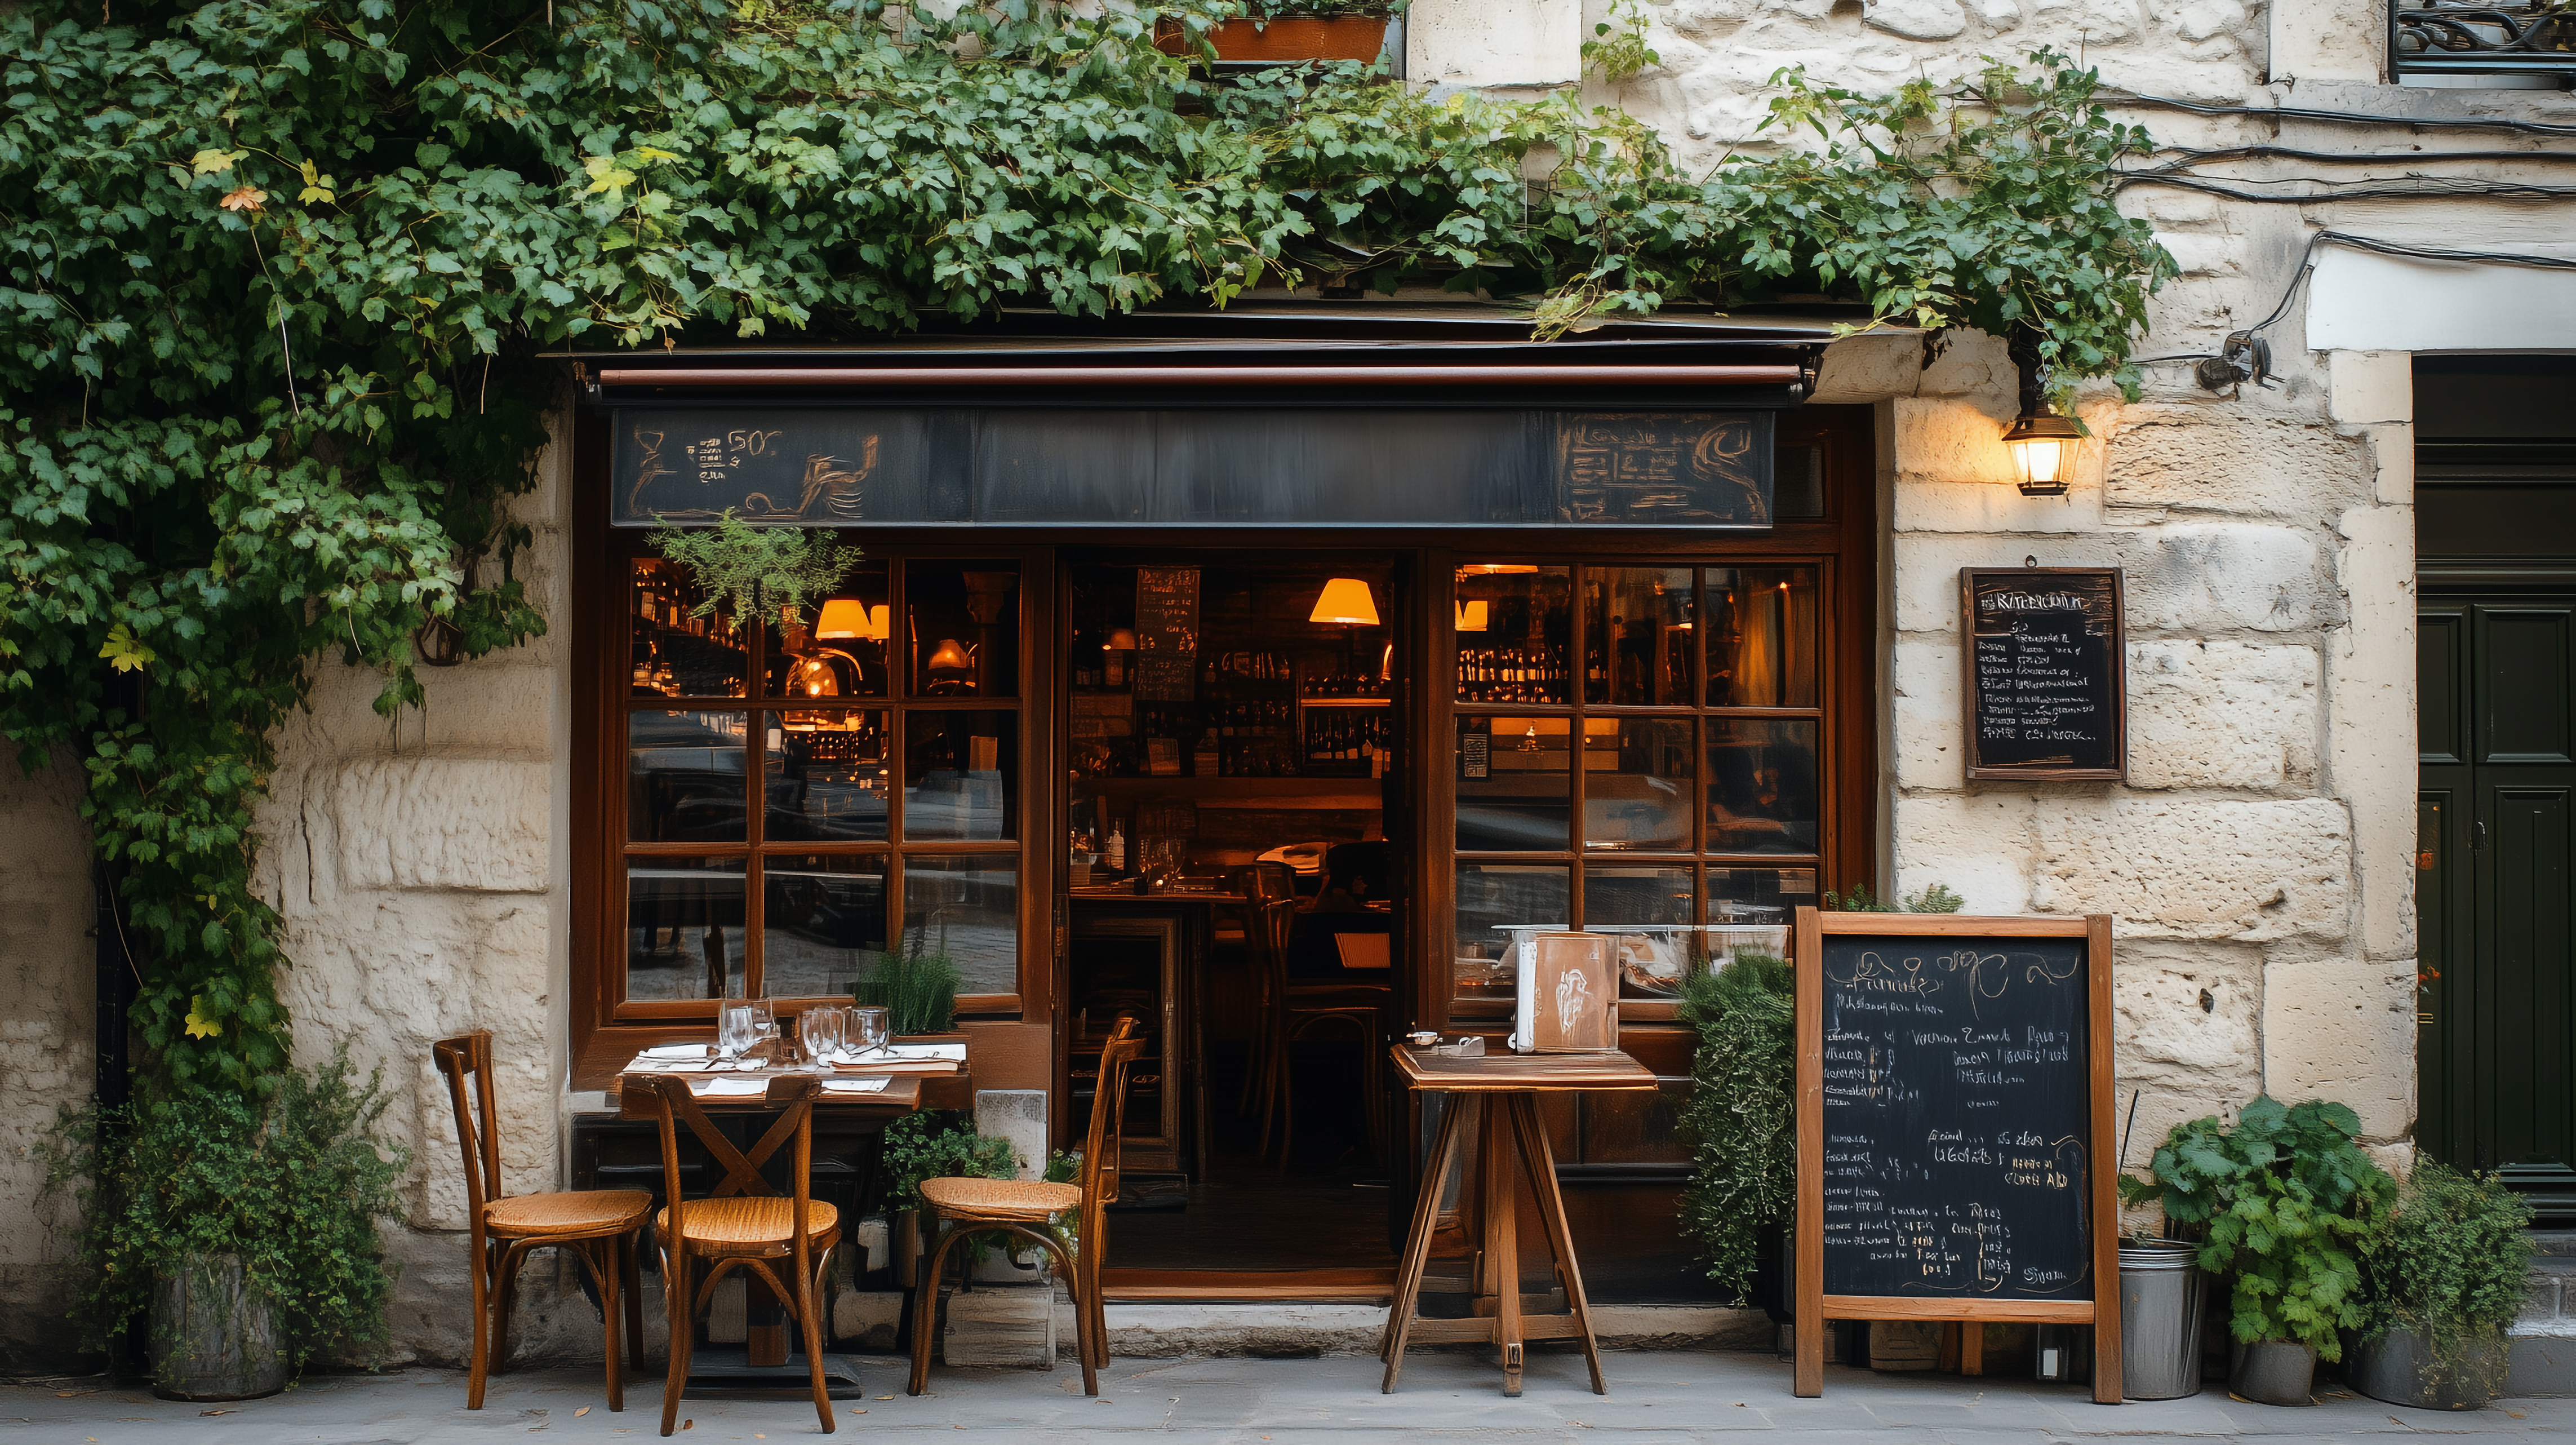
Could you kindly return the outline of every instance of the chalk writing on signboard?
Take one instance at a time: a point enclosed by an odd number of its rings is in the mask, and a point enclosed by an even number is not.
[[[1833,935],[1823,941],[1823,1228],[1826,1294],[2054,1298],[2079,1296],[2091,1275],[2091,1246],[2087,1227],[2088,1041],[2082,938],[1978,938]]]
[[[1974,777],[2020,776],[2117,778],[2124,770],[2123,662],[2118,573],[2107,569],[1969,569],[1963,576],[1969,639],[1970,771]]]
[[[1559,463],[1570,521],[1649,524],[1769,523],[1766,491],[1754,454],[1755,431],[1740,418],[1706,414],[1567,414],[1560,419]]]
[[[878,464],[879,438],[872,433],[858,439],[855,458],[811,452],[800,459],[790,457],[786,430],[737,427],[678,436],[640,422],[630,429],[637,471],[626,500],[629,514],[648,510],[644,498],[648,488],[661,495],[673,489],[652,487],[657,480],[674,477],[703,489],[703,504],[649,508],[659,520],[702,521],[732,510],[743,519],[756,522],[851,523],[864,517],[863,483]],[[770,490],[746,490],[759,479],[779,476],[781,463],[796,469],[788,486]]]
[[[1133,692],[1136,699],[1152,701],[1190,701],[1195,693],[1200,569],[1184,567],[1138,569],[1136,613],[1137,646]]]

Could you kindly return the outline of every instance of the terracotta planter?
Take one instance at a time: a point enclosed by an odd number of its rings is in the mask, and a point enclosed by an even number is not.
[[[275,1394],[284,1388],[287,1372],[269,1297],[248,1282],[241,1259],[230,1254],[183,1259],[174,1272],[156,1277],[148,1317],[148,1349],[154,1392],[166,1398],[196,1401],[240,1400]]]
[[[1244,19],[1225,22],[1207,32],[1221,62],[1374,61],[1383,51],[1388,17],[1346,15],[1324,16],[1282,15],[1263,20]],[[1185,34],[1177,21],[1158,22],[1157,46],[1169,54],[1186,54]]]
[[[2316,1358],[2314,1347],[2302,1343],[2283,1341],[2250,1343],[2237,1343],[2229,1382],[2232,1393],[2248,1401],[2285,1406],[2304,1406],[2314,1404],[2311,1394]]]
[[[2480,1409],[2499,1395],[2507,1367],[2508,1342],[2501,1336],[2467,1343],[2455,1370],[2444,1371],[2437,1360],[2427,1331],[2391,1330],[2374,1340],[2347,1339],[2343,1379],[2357,1391],[2376,1400],[2420,1409],[2467,1410]]]

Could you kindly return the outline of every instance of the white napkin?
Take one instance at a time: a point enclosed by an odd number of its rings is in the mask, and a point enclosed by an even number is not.
[[[906,1060],[945,1060],[963,1062],[967,1056],[967,1045],[961,1042],[941,1043],[887,1044],[883,1055]]]
[[[702,1081],[691,1081],[692,1093],[700,1097],[733,1098],[765,1096],[768,1082],[763,1079],[710,1078]]]
[[[713,1066],[712,1062],[702,1058],[682,1059],[658,1056],[648,1052],[637,1055],[626,1068],[626,1072],[661,1073],[685,1073],[709,1071]]]
[[[703,1060],[709,1056],[705,1044],[691,1043],[681,1043],[650,1047],[640,1051],[636,1058],[660,1061],[679,1060]]]
[[[823,1081],[820,1087],[822,1092],[828,1094],[872,1094],[884,1092],[892,1080],[884,1076],[856,1079],[834,1079]]]

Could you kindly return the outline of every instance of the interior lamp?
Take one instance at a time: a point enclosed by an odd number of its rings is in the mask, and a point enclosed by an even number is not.
[[[2015,326],[2006,345],[2017,370],[2020,396],[2019,413],[2002,438],[2014,461],[2020,493],[2026,496],[2058,496],[2066,493],[2078,443],[2085,434],[2076,422],[2058,414],[2048,400],[2050,370],[2038,348],[2039,333],[2032,327]]]
[[[827,599],[823,604],[814,635],[819,639],[865,639],[871,637],[868,609],[863,602],[850,599]]]
[[[1485,600],[1468,600],[1457,603],[1455,615],[1455,630],[1459,632],[1483,632],[1489,630],[1490,616],[1490,603]]]
[[[1327,582],[1309,617],[1310,623],[1349,626],[1379,626],[1380,620],[1366,581],[1357,578],[1335,577]]]
[[[956,639],[942,639],[927,662],[927,669],[934,672],[971,672],[973,664],[966,651]]]

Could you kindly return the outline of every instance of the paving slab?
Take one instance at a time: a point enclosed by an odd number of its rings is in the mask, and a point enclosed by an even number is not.
[[[1389,1445],[1447,1441],[1553,1441],[1614,1435],[1625,1445],[1728,1439],[1763,1445],[1891,1445],[1894,1437],[1936,1445],[2137,1445],[2243,1439],[2269,1445],[2380,1444],[2415,1435],[2470,1445],[2576,1442],[2576,1400],[2513,1400],[2476,1412],[2411,1411],[2329,1389],[2312,1408],[2276,1408],[2231,1400],[2218,1388],[2186,1400],[2095,1406],[2080,1386],[1829,1367],[1821,1399],[1792,1399],[1788,1365],[1766,1354],[1704,1351],[1605,1352],[1610,1395],[1591,1395],[1579,1355],[1533,1351],[1521,1399],[1503,1399],[1489,1354],[1463,1348],[1412,1355],[1396,1395],[1381,1395],[1375,1358],[1112,1360],[1097,1400],[1083,1395],[1069,1361],[1053,1371],[933,1368],[931,1394],[905,1397],[901,1360],[860,1355],[868,1398],[836,1402],[837,1436],[855,1441],[888,1433],[916,1441],[1004,1438],[1012,1445],[1097,1444],[1117,1434],[1210,1445]],[[484,1411],[463,1410],[464,1376],[442,1369],[314,1379],[275,1398],[224,1405],[175,1402],[95,1380],[0,1386],[0,1437],[79,1445],[490,1445],[506,1440],[638,1442],[659,1437],[660,1377],[630,1381],[625,1412],[608,1412],[597,1367],[530,1368],[494,1378]],[[803,1395],[686,1397],[679,1445],[816,1438],[820,1431]]]

